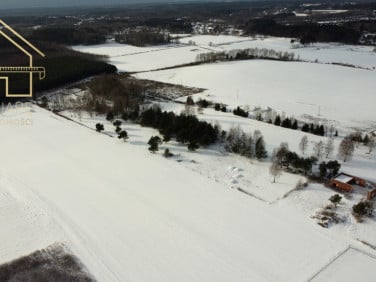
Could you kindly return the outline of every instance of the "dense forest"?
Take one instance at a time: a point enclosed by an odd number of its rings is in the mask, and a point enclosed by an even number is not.
[[[304,44],[318,42],[338,42],[350,44],[357,44],[361,35],[360,31],[344,25],[336,25],[309,23],[303,23],[291,25],[285,25],[277,23],[274,19],[253,19],[248,22],[246,28],[246,33],[250,35],[260,34],[273,36],[297,38]]]
[[[85,54],[77,52],[63,46],[39,41],[33,43],[47,55],[44,57],[35,58],[34,63],[35,66],[43,66],[46,70],[46,76],[44,80],[39,80],[36,73],[34,81],[34,97],[37,97],[40,92],[78,81],[91,76],[106,73],[113,73],[117,72],[117,68],[105,62],[106,58],[98,56]],[[17,93],[21,93],[26,91],[29,84],[27,75],[9,74],[6,76],[10,77],[10,91]],[[6,65],[21,65],[19,54],[14,52],[13,46],[0,45],[0,52],[7,55],[6,60],[1,61]],[[14,102],[18,99],[6,99],[4,91],[5,88],[4,81],[0,81],[0,102]]]

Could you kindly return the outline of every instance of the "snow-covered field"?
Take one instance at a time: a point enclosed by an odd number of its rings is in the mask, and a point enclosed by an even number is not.
[[[198,35],[193,36],[189,36],[179,39],[180,44],[174,44],[162,46],[150,47],[138,47],[111,42],[111,43],[89,46],[73,46],[72,48],[79,51],[89,53],[109,56],[109,61],[118,67],[119,71],[135,72],[152,70],[195,62],[198,54],[210,52],[229,51],[238,49],[255,48],[265,48],[285,52],[291,52],[295,53],[297,58],[305,61],[323,63],[341,63],[374,70],[376,66],[376,54],[371,46],[360,46],[324,43],[320,43],[304,47],[296,48],[296,45],[292,46],[289,38],[261,37]]]
[[[263,37],[258,37],[224,36],[198,35],[197,36],[187,37],[180,39],[181,43],[195,42],[198,47],[206,47],[217,48],[217,50],[228,51],[236,49],[257,48],[262,48],[273,49],[277,51],[289,52],[293,52],[302,60],[324,63],[344,63],[366,68],[374,69],[376,66],[376,52],[374,52],[372,46],[363,46],[347,45],[331,43],[318,43],[305,47],[297,48],[290,43],[291,39],[289,38]]]
[[[340,122],[344,125],[375,128],[376,113],[374,107],[376,100],[374,93],[376,86],[375,72],[371,71],[330,65],[316,64],[297,62],[282,62],[258,60],[217,63],[151,72],[139,73],[135,77],[208,89],[200,97],[216,102],[224,102],[232,107],[249,105],[251,109],[260,106],[264,108],[270,107],[280,112],[284,112],[289,116],[298,117],[304,115],[316,117],[327,119],[329,124],[332,120]]]
[[[109,62],[117,67],[119,71],[134,72],[153,70],[158,69],[191,63],[196,61],[197,54],[210,52],[213,50],[206,48],[178,44],[154,47],[137,47],[129,45],[113,43],[94,46],[76,46],[72,48],[75,50],[88,53],[100,55],[105,55],[109,57]]]
[[[0,140],[7,169],[3,172],[2,179],[9,179],[0,185],[1,194],[16,197],[21,192],[24,200],[13,200],[15,207],[2,223],[2,239],[6,242],[17,242],[18,248],[1,248],[0,262],[18,257],[24,248],[26,254],[30,249],[49,245],[52,240],[63,241],[79,258],[99,281],[305,281],[312,277],[351,245],[363,248],[353,237],[321,228],[291,204],[282,205],[286,199],[270,204],[231,188],[223,179],[236,174],[253,179],[254,175],[247,160],[238,160],[230,169],[228,162],[212,156],[211,149],[202,149],[196,154],[181,152],[182,163],[147,152],[146,142],[155,131],[127,123],[124,127],[129,133],[131,139],[127,143],[89,129],[31,105],[26,113],[10,113],[12,118],[30,118],[33,122],[31,126],[18,126],[2,124],[1,130],[7,132]],[[211,162],[207,167],[216,165],[223,173],[218,180],[204,171],[199,172],[191,169],[184,159],[195,160],[200,168],[200,161]],[[92,127],[98,121],[104,122],[107,133],[114,128],[104,121],[102,116],[81,121]],[[38,234],[34,245],[29,243],[33,237],[25,236],[33,233],[37,226],[49,232]],[[23,201],[34,207],[33,222],[27,218],[27,209],[22,208]],[[368,278],[373,272],[371,267],[366,274],[362,268],[353,271]],[[14,228],[13,214],[19,221],[19,225],[24,224],[22,229]],[[5,208],[8,197],[1,197],[0,206]],[[352,265],[351,261],[345,259],[344,264]],[[261,165],[255,173],[260,173],[263,169]],[[280,189],[280,186],[270,186],[270,189]],[[171,147],[178,150],[178,145]]]

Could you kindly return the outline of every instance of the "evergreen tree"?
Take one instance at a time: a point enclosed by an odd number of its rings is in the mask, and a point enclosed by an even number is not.
[[[305,132],[309,132],[310,130],[309,125],[305,123],[302,127],[302,131]]]
[[[120,120],[117,120],[113,122],[113,125],[116,127],[120,127],[122,123]]]
[[[320,163],[319,167],[320,177],[324,178],[325,176],[326,178],[327,172],[327,164],[325,162],[321,162],[323,163]]]
[[[295,120],[292,125],[291,128],[295,130],[298,129],[298,124],[297,120]]]
[[[123,139],[124,141],[124,142],[128,140],[129,139],[127,131],[124,130],[118,133],[118,137],[119,139]]]
[[[121,131],[121,127],[117,126],[115,130],[116,133],[119,133]]]
[[[336,194],[332,196],[329,198],[330,203],[331,202],[336,208],[337,206],[340,202],[342,198],[339,194]]]
[[[255,155],[258,160],[259,160],[263,159],[267,157],[267,152],[265,148],[265,144],[264,139],[262,136],[258,138],[255,144]]]
[[[278,115],[277,115],[274,121],[274,125],[279,126],[281,125],[281,117]]]
[[[149,147],[149,151],[152,153],[154,153],[159,150],[159,145],[163,144],[162,143],[162,141],[160,137],[158,136],[153,136],[149,139],[148,143]]]
[[[107,121],[112,121],[114,118],[114,114],[112,112],[108,112],[106,118]]]
[[[336,160],[334,161],[329,161],[327,164],[327,168],[330,172],[330,177],[333,177],[337,175],[339,171],[340,167],[341,169],[341,164]]]
[[[165,158],[169,158],[173,156],[173,155],[168,148],[166,148],[163,155],[164,155]]]
[[[99,132],[103,131],[104,129],[104,128],[103,124],[97,123],[96,126],[96,131]]]

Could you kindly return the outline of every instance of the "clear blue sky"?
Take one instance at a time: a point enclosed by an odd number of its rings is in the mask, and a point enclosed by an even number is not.
[[[108,6],[122,4],[149,3],[153,3],[164,2],[162,3],[171,2],[175,3],[180,2],[188,2],[193,1],[200,2],[196,0],[0,0],[0,9],[26,8],[52,7],[80,6],[82,5],[89,6],[98,6],[96,5],[104,6]],[[215,1],[215,0],[206,0],[201,2]],[[219,2],[222,0],[217,0]]]

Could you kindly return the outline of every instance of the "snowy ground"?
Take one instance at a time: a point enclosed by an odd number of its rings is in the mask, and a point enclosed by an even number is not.
[[[376,267],[376,257],[370,256],[350,247],[349,249],[331,264],[311,280],[312,281],[361,281],[367,282],[371,279],[366,275],[358,275],[361,273],[367,273],[368,270]],[[351,264],[351,268],[345,266]]]
[[[248,161],[237,160],[231,169],[226,161],[209,157],[214,153],[206,149],[194,154],[181,152],[181,158],[194,159],[198,162],[211,160],[223,173],[219,182],[204,171],[199,173],[176,159],[165,159],[159,154],[153,155],[148,152],[145,143],[155,131],[126,123],[124,127],[129,133],[131,139],[127,143],[81,126],[44,110],[32,106],[26,113],[12,113],[12,118],[32,118],[33,124],[26,127],[2,124],[0,130],[7,132],[0,141],[7,167],[4,178],[10,180],[0,187],[1,191],[21,191],[28,202],[52,219],[51,223],[42,216],[36,216],[35,221],[42,226],[56,226],[51,230],[47,228],[49,235],[37,236],[35,241],[45,241],[44,248],[52,240],[65,242],[99,281],[306,281],[345,250],[350,244],[362,248],[352,237],[321,228],[291,205],[283,205],[288,197],[272,205],[231,188],[221,180],[236,174],[253,177],[252,167],[245,166]],[[2,239],[9,242],[18,241],[19,250],[0,248],[0,260],[4,261],[18,257],[23,248],[28,249],[23,255],[30,252],[29,248],[38,248],[38,244],[29,244],[33,237],[25,236],[39,225],[29,224],[18,230],[13,229],[12,210],[2,225]],[[84,124],[93,124],[104,117],[95,117],[90,121],[83,119]],[[15,208],[13,213],[22,218],[22,209]],[[113,130],[112,125],[106,124],[107,133]],[[373,273],[371,267],[368,272],[360,274],[368,276]],[[1,197],[0,206],[4,206],[5,200]],[[27,223],[29,219],[22,219],[21,223]],[[63,231],[54,233],[54,228]],[[268,197],[269,192],[260,196]]]
[[[197,54],[211,52],[212,50],[205,47],[201,47],[178,44],[154,47],[137,47],[129,45],[114,43],[108,43],[110,44],[105,44],[93,46],[76,46],[72,49],[83,52],[101,55],[105,55],[109,56],[109,62],[117,67],[119,71],[132,72],[147,71],[191,63],[196,61]]]

